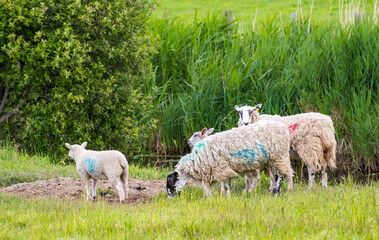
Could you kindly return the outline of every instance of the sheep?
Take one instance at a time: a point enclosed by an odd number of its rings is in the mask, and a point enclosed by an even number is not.
[[[75,160],[77,172],[81,177],[85,184],[87,198],[96,199],[96,186],[97,180],[101,179],[110,180],[114,185],[118,193],[120,199],[120,203],[124,202],[128,197],[129,188],[128,185],[128,163],[126,158],[120,151],[94,151],[85,149],[87,142],[84,142],[80,145],[70,145],[69,143],[65,143],[66,147],[70,150],[68,155],[70,159]],[[91,178],[92,180],[92,194],[91,196],[89,185]]]
[[[208,130],[207,128],[203,128],[202,130],[194,133],[188,141],[189,146],[192,147],[198,142],[204,139],[211,134],[214,130],[214,128],[212,128]],[[246,192],[250,192],[252,188],[254,190],[259,182],[259,175],[255,174],[253,174],[258,176],[258,180],[257,178],[255,178],[251,181],[247,182],[247,180],[253,179],[252,178],[252,176],[250,176],[250,173],[248,174],[250,177],[246,178],[246,188]],[[227,197],[230,193],[230,179],[226,182],[221,182],[221,193],[226,193]]]
[[[322,173],[322,186],[326,188],[327,186],[327,168],[332,169],[336,169],[336,146],[335,133],[332,119],[326,115],[318,113],[303,113],[290,116],[268,115],[264,114],[260,115],[258,111],[263,105],[259,104],[253,107],[247,106],[239,108],[236,104],[235,109],[241,114],[237,125],[245,125],[263,120],[273,120],[283,123],[288,126],[290,134],[290,159],[302,159],[307,166],[309,178],[308,189],[312,188],[314,181],[314,177],[315,173],[321,171]]]
[[[262,121],[243,128],[234,128],[230,130],[214,134],[195,144],[190,154],[184,155],[176,166],[175,171],[180,177],[174,184],[176,192],[172,193],[168,194],[169,196],[177,192],[179,193],[184,185],[191,179],[201,182],[205,196],[211,197],[210,185],[216,182],[227,182],[232,178],[247,174],[255,175],[261,169],[265,167],[275,167],[279,175],[287,175],[288,189],[292,191],[292,181],[293,171],[290,164],[289,153],[289,129],[283,124],[271,121]],[[279,194],[282,177],[279,176],[274,185],[274,195]]]

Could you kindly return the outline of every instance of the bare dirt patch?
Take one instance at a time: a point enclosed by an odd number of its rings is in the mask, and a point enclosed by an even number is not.
[[[85,189],[83,181],[78,178],[59,178],[57,179],[43,180],[27,183],[21,183],[2,188],[1,191],[8,194],[14,194],[29,198],[56,198],[72,200],[85,199]],[[165,180],[154,180],[146,181],[129,178],[129,196],[125,204],[133,205],[148,202],[155,196],[165,191]],[[109,181],[104,180],[102,181],[98,181],[97,187],[98,191],[98,199],[94,201],[100,201],[104,200],[111,203],[119,203],[119,198],[114,188]]]

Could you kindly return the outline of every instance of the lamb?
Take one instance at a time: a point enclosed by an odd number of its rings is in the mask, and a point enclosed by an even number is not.
[[[76,163],[76,168],[78,173],[81,177],[85,184],[87,198],[96,199],[96,186],[97,180],[101,179],[110,180],[114,185],[120,199],[120,203],[124,202],[128,197],[129,188],[128,185],[128,163],[126,158],[120,151],[94,151],[85,149],[87,142],[84,142],[80,145],[71,145],[68,143],[64,144],[70,150],[68,155],[70,159],[74,159]],[[91,196],[89,184],[92,178],[92,194]]]
[[[177,191],[179,193],[184,185],[191,179],[202,183],[205,196],[211,197],[210,185],[216,182],[227,182],[232,178],[247,174],[254,174],[261,169],[265,167],[274,167],[280,175],[287,175],[288,189],[292,190],[292,181],[293,171],[290,164],[289,155],[289,129],[283,124],[271,121],[262,121],[243,128],[234,128],[230,130],[214,134],[195,144],[190,154],[183,156],[177,165],[175,171],[180,177],[174,184],[176,191],[168,194],[170,196]],[[275,195],[279,194],[282,176],[278,176],[274,185],[273,191]]]
[[[248,124],[263,120],[272,120],[283,123],[289,128],[290,136],[290,159],[302,159],[308,168],[309,181],[308,188],[311,189],[313,185],[315,173],[321,171],[322,173],[322,186],[326,188],[327,186],[327,168],[332,169],[336,169],[336,139],[335,141],[333,122],[329,116],[318,113],[306,113],[283,117],[276,115],[260,115],[257,111],[261,108],[262,104],[259,104],[254,107],[246,106],[239,108],[236,104],[235,108],[240,114],[238,125],[248,125]]]

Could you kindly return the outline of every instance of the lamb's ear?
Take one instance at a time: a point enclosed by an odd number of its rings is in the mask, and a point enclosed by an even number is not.
[[[258,104],[254,107],[257,112],[262,106],[262,104]]]
[[[87,142],[84,142],[80,145],[84,148],[87,146]]]
[[[201,132],[202,135],[205,135],[207,132],[207,128],[203,128]]]
[[[238,105],[235,105],[235,110],[238,111],[239,111],[239,109]]]
[[[214,128],[212,128],[208,130],[207,133],[209,136],[214,130]]]
[[[65,143],[65,145],[67,148],[71,150],[72,148],[72,147],[69,143]]]

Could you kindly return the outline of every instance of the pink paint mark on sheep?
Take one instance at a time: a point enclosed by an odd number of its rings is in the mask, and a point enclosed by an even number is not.
[[[289,133],[292,134],[294,133],[299,124],[298,123],[294,123],[294,124],[288,126],[289,130]]]

